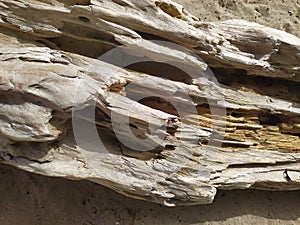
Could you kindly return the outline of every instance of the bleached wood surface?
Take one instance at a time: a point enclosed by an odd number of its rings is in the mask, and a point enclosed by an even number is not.
[[[300,155],[299,150],[300,116],[299,84],[300,78],[300,39],[287,33],[242,20],[234,20],[216,23],[204,23],[184,11],[181,6],[171,1],[133,0],[93,1],[2,1],[0,3],[0,29],[1,33],[0,64],[0,138],[2,162],[36,173],[73,179],[85,179],[104,185],[128,196],[164,204],[168,206],[211,203],[218,189],[252,188],[274,190],[300,190]],[[109,55],[116,48],[119,55]],[[127,67],[131,62],[142,62]],[[122,53],[120,45],[126,46]]]

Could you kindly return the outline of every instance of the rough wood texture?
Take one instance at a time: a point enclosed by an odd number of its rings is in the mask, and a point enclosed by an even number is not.
[[[204,23],[185,12],[181,6],[171,1],[164,0],[152,1],[127,0],[97,1],[88,0],[74,1],[10,1],[0,0],[0,29],[1,33],[0,64],[0,131],[1,157],[3,162],[34,173],[71,179],[85,179],[102,184],[128,196],[164,204],[168,206],[211,203],[218,189],[254,188],[272,190],[300,190],[300,152],[299,138],[300,130],[300,95],[299,91],[300,73],[300,39],[284,32],[241,20],[234,20],[217,23]],[[116,46],[125,45],[124,52]],[[110,54],[116,48],[119,55]]]

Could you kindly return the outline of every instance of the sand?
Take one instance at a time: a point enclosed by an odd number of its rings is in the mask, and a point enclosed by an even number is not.
[[[288,32],[300,37],[300,0],[174,0],[177,2],[185,6],[185,9],[197,17],[202,21],[216,21],[232,19],[243,19],[255,22]]]
[[[288,192],[244,191],[225,191],[219,192],[213,204],[209,205],[169,208],[157,204],[140,201],[127,198],[113,191],[96,184],[84,181],[73,181],[56,178],[45,177],[18,170],[10,166],[0,165],[0,178],[1,182],[0,189],[1,196],[0,207],[0,225],[7,225],[126,225],[209,225],[244,225],[242,224],[277,225],[281,224],[295,225],[300,224],[300,191]]]
[[[0,225],[96,225],[194,225],[198,224],[213,225],[237,225],[244,224],[277,225],[281,224],[300,225],[300,191],[287,192],[245,191],[220,191],[212,205],[169,208],[155,204],[127,198],[99,185],[84,181],[71,181],[58,178],[45,177],[21,171],[9,166],[0,165]],[[245,19],[257,22],[292,33],[300,37],[300,1],[294,0],[221,0],[217,1],[207,0],[175,0],[183,5],[192,13],[204,21],[216,21],[235,18]]]

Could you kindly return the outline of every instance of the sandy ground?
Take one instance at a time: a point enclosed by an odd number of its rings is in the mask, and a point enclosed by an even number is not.
[[[286,31],[300,37],[300,0],[174,0],[177,2],[185,6],[186,9],[201,20],[209,22],[212,21],[217,21],[231,19],[244,19],[250,21],[257,22],[261,24]]]
[[[194,225],[198,224],[213,225],[241,225],[245,224],[276,225],[282,224],[295,225],[300,225],[300,191],[290,192],[241,191],[232,191],[220,192],[212,205],[192,206],[187,207],[167,208],[156,204],[130,199],[120,195],[108,189],[90,182],[82,181],[71,181],[58,178],[43,177],[18,170],[10,166],[0,165],[0,178],[1,182],[0,189],[1,196],[0,207],[0,225],[7,225],[126,225]]]
[[[279,224],[300,225],[300,191],[288,192],[242,191],[233,191],[219,192],[213,205],[170,208],[166,208],[160,205],[140,201],[127,198],[99,185],[83,181],[72,181],[56,178],[44,177],[20,171],[10,166],[0,165],[0,225],[92,225],[184,225],[208,224],[215,225],[235,225],[246,224],[275,225]],[[215,21],[234,18],[240,18],[258,22],[262,24],[290,32],[300,37],[300,0],[221,0],[217,1],[207,0],[175,0],[178,2],[184,4],[187,9],[202,20],[207,21]]]

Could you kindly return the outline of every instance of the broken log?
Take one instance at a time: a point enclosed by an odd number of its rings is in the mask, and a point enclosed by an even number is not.
[[[172,206],[211,203],[217,191],[223,189],[234,189],[295,190],[300,189],[300,99],[299,85],[300,79],[300,39],[290,34],[254,23],[241,20],[234,20],[212,23],[202,22],[185,11],[180,4],[167,0],[123,0],[101,1],[97,0],[63,1],[18,1],[0,0],[0,29],[1,33],[0,62],[0,145],[1,161],[30,172],[76,180],[83,179],[99,183],[127,196]]]

